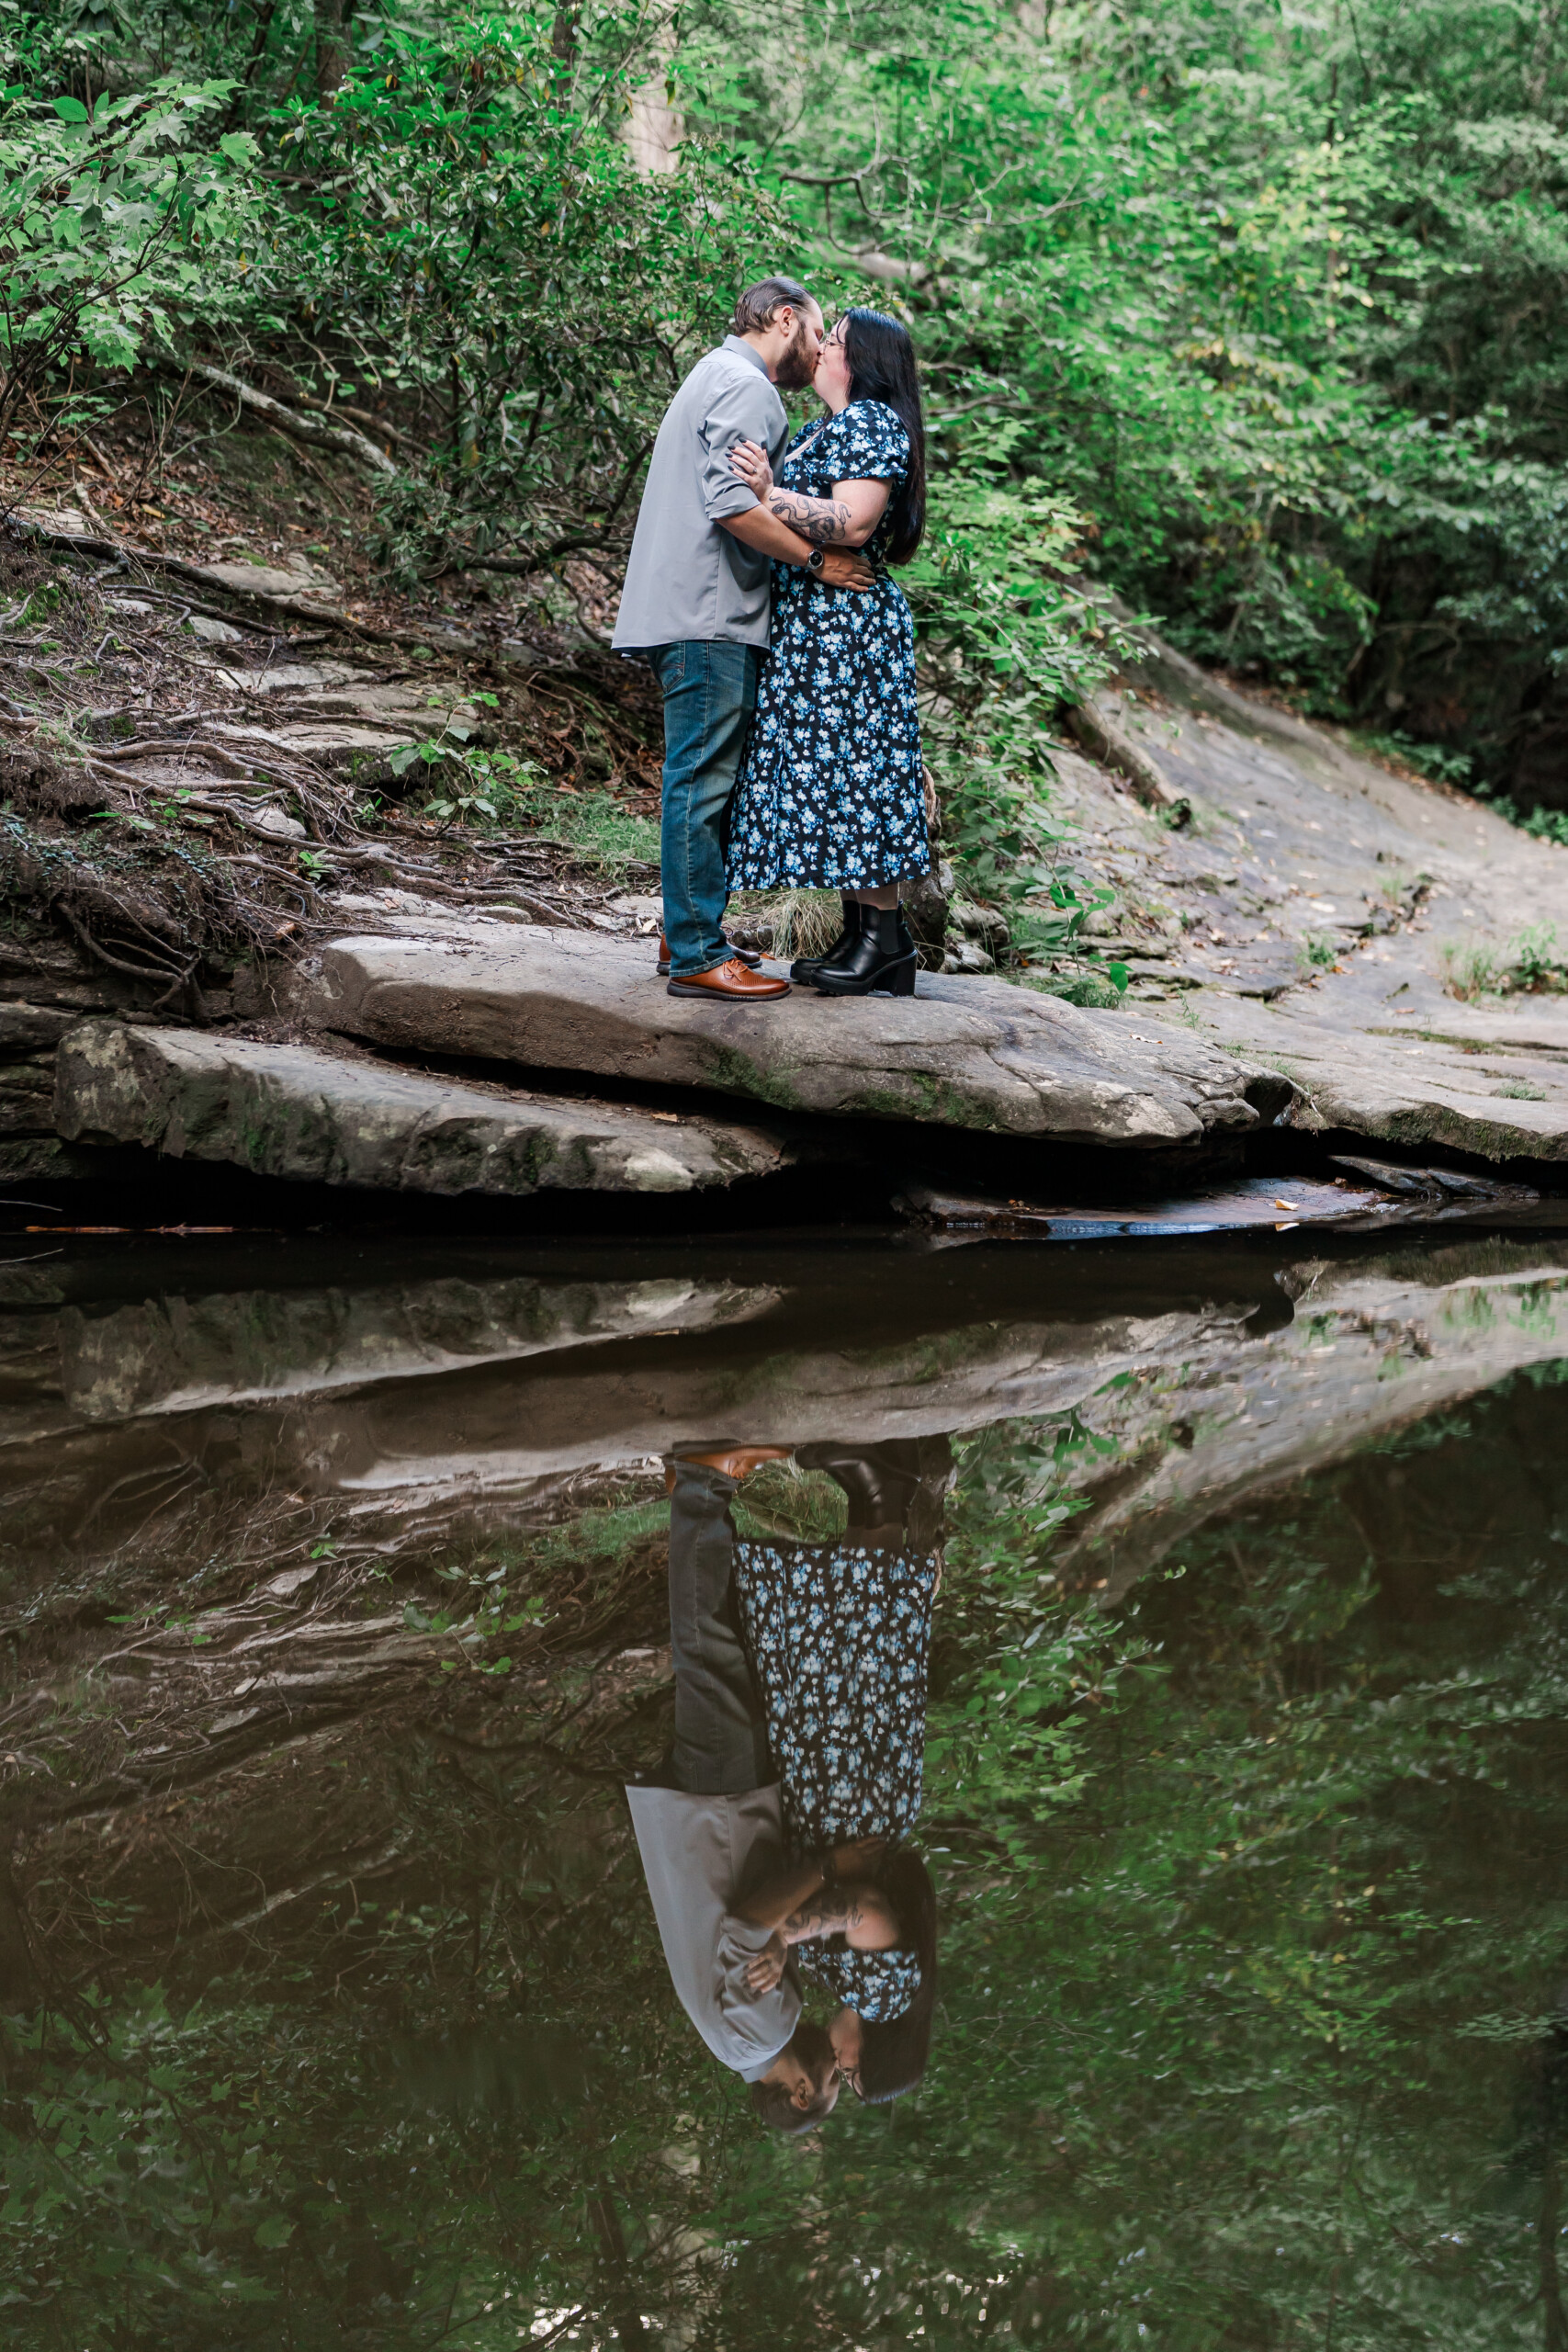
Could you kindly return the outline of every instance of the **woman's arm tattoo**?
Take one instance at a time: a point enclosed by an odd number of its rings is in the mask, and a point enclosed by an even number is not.
[[[843,540],[852,526],[850,507],[842,502],[811,497],[800,493],[774,489],[768,501],[773,513],[802,537],[818,545],[829,546]]]
[[[810,1940],[863,1925],[863,1914],[857,1894],[852,1890],[823,1888],[804,1902],[784,1920],[781,1931],[786,1942]]]

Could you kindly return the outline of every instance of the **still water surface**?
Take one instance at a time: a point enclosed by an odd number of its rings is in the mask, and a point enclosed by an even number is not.
[[[1300,1234],[1260,1242],[1063,1249],[743,1241],[607,1249],[314,1240],[103,1245],[0,1269],[0,1740],[9,1875],[0,1878],[6,2326],[17,2352],[298,2347],[961,2346],[1562,2349],[1568,2052],[1568,1261],[1556,1237],[1325,1243]]]

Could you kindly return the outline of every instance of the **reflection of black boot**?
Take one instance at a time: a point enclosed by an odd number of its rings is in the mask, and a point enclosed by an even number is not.
[[[885,994],[906,997],[913,994],[919,956],[899,908],[886,910],[863,905],[860,935],[843,953],[820,965],[813,980],[818,991],[832,995]]]
[[[874,1530],[884,1542],[896,1542],[904,1529],[919,1478],[917,1445],[899,1441],[864,1449],[826,1441],[796,1449],[795,1458],[800,1466],[824,1470],[840,1487],[848,1500],[848,1532],[852,1534]]]
[[[802,956],[795,958],[790,967],[790,978],[795,983],[813,982],[818,972],[824,965],[834,962],[852,949],[860,934],[863,907],[859,900],[841,894],[842,927],[838,937],[823,956],[813,957]]]

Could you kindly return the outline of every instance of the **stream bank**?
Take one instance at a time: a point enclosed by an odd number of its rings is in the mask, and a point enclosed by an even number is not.
[[[612,1196],[682,1198],[700,1226],[792,1216],[813,1174],[860,1212],[910,1182],[1043,1213],[1275,1173],[1310,1176],[1347,1152],[1552,1191],[1568,1148],[1568,1001],[1551,957],[1568,852],[1200,671],[1145,630],[1137,661],[1052,757],[1081,858],[1115,903],[1092,920],[1087,968],[1118,963],[1129,979],[1114,1011],[987,971],[1006,922],[971,934],[953,917],[911,1002],[833,1003],[806,992],[745,1011],[669,1001],[652,975],[657,872],[619,853],[619,884],[569,838],[454,829],[398,799],[399,764],[484,741],[572,698],[613,733],[626,808],[653,806],[648,712],[606,699],[632,689],[624,666],[539,623],[525,637],[366,610],[307,558],[164,563],[59,510],[24,516],[15,560],[33,566],[19,644],[107,646],[144,681],[129,703],[13,724],[6,841],[14,927],[0,946],[0,1175],[15,1185],[152,1186],[136,1157],[230,1166],[275,1182],[477,1203],[507,1196],[557,1220],[573,1193],[590,1224]],[[50,562],[70,583],[49,603]]]

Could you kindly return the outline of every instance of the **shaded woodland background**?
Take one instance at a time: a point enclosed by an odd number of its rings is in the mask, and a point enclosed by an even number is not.
[[[5,10],[0,424],[17,457],[203,382],[237,414],[250,390],[285,401],[377,482],[376,558],[393,580],[533,581],[624,550],[651,431],[675,381],[722,324],[736,281],[783,263],[804,270],[829,303],[870,297],[906,312],[922,350],[938,457],[937,526],[911,578],[930,683],[972,718],[998,695],[1075,698],[1115,644],[1084,580],[1107,582],[1193,651],[1552,824],[1564,808],[1564,266],[1568,16],[1557,0],[1168,0],[1162,5],[795,0],[549,6],[355,5],[355,0],[71,0]]]

